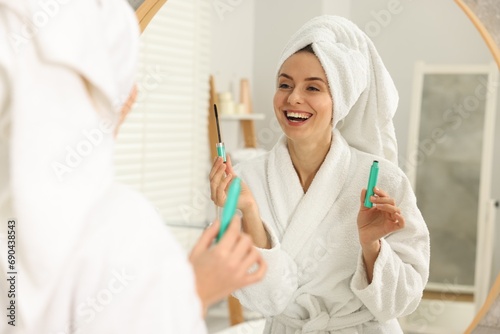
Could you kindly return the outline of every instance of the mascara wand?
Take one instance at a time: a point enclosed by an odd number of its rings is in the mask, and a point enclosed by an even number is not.
[[[216,144],[217,154],[217,155],[223,158],[223,161],[225,164],[226,160],[226,153],[224,144],[221,139],[221,136],[219,122],[217,108],[216,104],[214,104],[214,109],[216,121],[218,136],[218,141],[220,141]]]

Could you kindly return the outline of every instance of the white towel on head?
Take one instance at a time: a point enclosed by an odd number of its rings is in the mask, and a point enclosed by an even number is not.
[[[297,51],[310,44],[324,69],[328,80],[333,101],[333,125],[339,130],[350,146],[362,151],[382,156],[397,164],[397,143],[392,119],[395,113],[398,103],[398,92],[373,43],[364,32],[353,23],[344,18],[330,15],[325,15],[314,18],[301,27],[291,38],[283,52],[278,65],[278,72],[284,62]]]

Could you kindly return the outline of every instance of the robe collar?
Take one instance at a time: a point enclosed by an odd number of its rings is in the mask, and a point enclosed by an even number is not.
[[[334,128],[331,146],[321,166],[305,195],[298,176],[294,168],[287,146],[284,135],[271,152],[267,169],[267,176],[269,184],[271,203],[274,217],[279,228],[286,232],[281,241],[281,246],[292,258],[296,257],[307,242],[311,239],[319,225],[323,222],[327,214],[335,203],[348,178],[351,155],[350,148],[338,130]]]

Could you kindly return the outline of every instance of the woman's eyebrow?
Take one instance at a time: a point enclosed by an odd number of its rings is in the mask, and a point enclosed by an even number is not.
[[[280,73],[279,77],[284,77],[288,79],[293,80],[293,78],[289,75],[285,73]]]
[[[327,84],[325,80],[319,77],[309,77],[303,80],[308,81],[320,81],[326,84]],[[284,77],[288,79],[293,80],[293,78],[289,75],[285,73],[280,73],[279,77]]]
[[[326,84],[325,80],[319,77],[308,77],[310,78],[306,78],[305,81],[321,81]]]

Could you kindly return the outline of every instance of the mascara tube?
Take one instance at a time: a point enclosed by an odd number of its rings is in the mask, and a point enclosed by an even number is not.
[[[378,174],[379,170],[378,161],[374,160],[370,170],[370,174],[368,183],[367,190],[364,203],[364,206],[368,208],[372,208],[374,204],[370,201],[370,197],[374,195],[374,189],[377,183]]]
[[[220,142],[216,144],[217,154],[218,156],[223,158],[223,161],[225,164],[226,160],[226,154],[225,147],[223,142]]]

